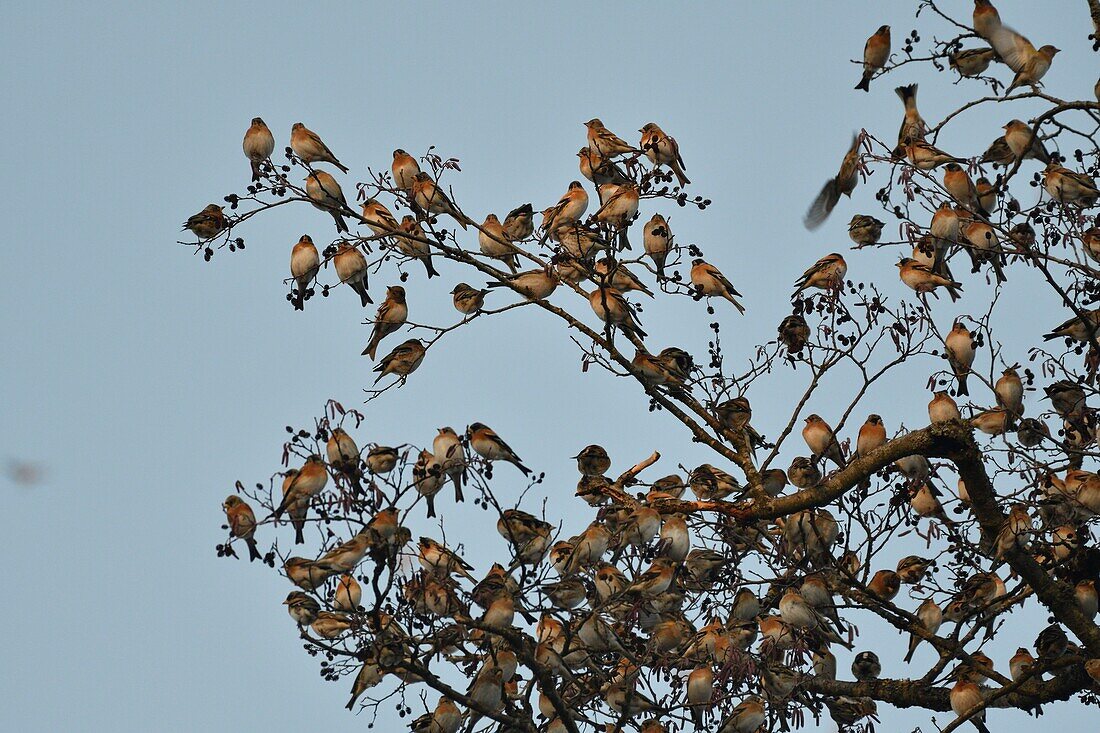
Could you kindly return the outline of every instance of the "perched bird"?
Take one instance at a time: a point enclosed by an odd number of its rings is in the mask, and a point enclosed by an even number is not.
[[[994,140],[980,158],[980,162],[992,164],[994,167],[999,166],[1006,167],[1010,166],[1014,163],[1016,158],[1008,144],[1006,138],[1002,135]]]
[[[368,265],[366,259],[357,246],[349,242],[343,241],[338,246],[337,251],[333,258],[334,265],[341,282],[345,283],[359,295],[363,308],[373,302],[367,289],[367,275]]]
[[[636,153],[640,152],[605,127],[600,118],[593,118],[586,123],[588,145],[590,149],[596,151],[602,158],[609,158],[619,155]]]
[[[340,163],[328,147],[317,134],[305,127],[303,123],[297,122],[292,125],[290,144],[292,151],[303,162],[309,164],[320,162],[330,163],[344,173],[348,173],[349,169]]]
[[[847,270],[847,265],[842,255],[838,253],[832,253],[822,258],[804,272],[796,283],[795,295],[809,288],[838,291],[843,285]]]
[[[597,187],[607,183],[621,184],[630,180],[611,159],[605,158],[592,148],[585,146],[578,151],[577,155],[579,159],[579,169],[583,176],[594,183]]]
[[[392,213],[384,204],[373,198],[367,198],[362,205],[362,218],[375,236],[383,238],[391,238],[400,231],[400,225]]]
[[[1011,679],[1016,682],[1029,672],[1034,666],[1036,660],[1026,647],[1019,647],[1009,661],[1009,668]]]
[[[952,688],[949,697],[951,706],[956,715],[960,717],[969,714],[976,708],[982,705],[983,700],[980,688],[973,682],[969,680],[966,673],[960,673],[958,680]],[[986,710],[982,709],[969,718],[970,722],[982,733],[990,733],[984,722]]]
[[[945,340],[945,349],[947,357],[958,383],[957,394],[962,395],[968,395],[967,381],[975,356],[975,343],[972,334],[961,321],[956,321]]]
[[[410,195],[416,177],[421,171],[416,159],[404,150],[399,148],[393,151],[391,169],[395,186]]]
[[[870,414],[859,431],[856,444],[856,457],[864,457],[870,452],[880,447],[886,443],[887,437],[885,427],[880,416],[876,414]]]
[[[393,470],[396,466],[399,457],[396,449],[386,446],[375,446],[368,451],[366,462],[369,470],[375,474],[386,474]]]
[[[990,212],[996,211],[998,205],[999,193],[997,189],[989,179],[985,176],[979,176],[975,182],[975,187],[977,192],[980,205],[986,210]]]
[[[742,314],[746,310],[734,297],[743,297],[734,287],[730,281],[714,266],[698,258],[693,260],[690,275],[692,284],[696,292],[702,297],[712,297],[716,296],[724,298],[731,302]]]
[[[948,54],[948,60],[950,67],[964,77],[977,77],[986,71],[993,60],[997,58],[996,52],[990,48],[974,48],[972,49],[964,49]]]
[[[877,655],[872,651],[864,651],[857,654],[852,664],[851,669],[852,673],[856,680],[862,682],[877,679],[881,673],[881,664]]]
[[[922,627],[932,634],[936,634],[942,624],[943,614],[938,604],[933,599],[929,598],[920,603],[915,613]],[[911,662],[913,656],[922,639],[918,634],[911,634],[907,653],[904,659],[906,663]]]
[[[446,214],[455,220],[463,230],[467,230],[469,220],[451,201],[447,195],[425,171],[415,174],[411,190],[412,194],[412,199],[422,210],[434,214]]]
[[[1100,326],[1100,308],[1093,310],[1082,310],[1082,316],[1075,316],[1065,321],[1043,336],[1044,341],[1053,340],[1059,338],[1064,338],[1080,342],[1088,342],[1096,337],[1096,331]]]
[[[598,278],[597,282],[609,285],[613,288],[623,293],[638,291],[643,293],[652,298],[654,296],[651,290],[621,262],[610,257],[606,257],[596,261],[593,271]]]
[[[974,0],[974,7],[972,15],[973,27],[977,35],[986,40],[990,40],[995,32],[1001,27],[1001,20],[998,12],[989,0]]]
[[[952,296],[952,300],[958,300],[963,284],[933,272],[928,266],[909,258],[903,258],[897,262],[898,275],[903,283],[920,296],[930,292],[934,295],[937,287],[946,287],[948,295]]]
[[[671,584],[675,576],[677,566],[670,558],[664,557],[655,558],[649,568],[638,575],[626,590],[645,598],[654,598],[665,592]]]
[[[1017,159],[1037,159],[1047,165],[1051,162],[1050,156],[1043,143],[1033,132],[1032,127],[1018,119],[1013,119],[1002,128],[1006,131],[1004,137],[1007,144]]]
[[[863,65],[863,74],[860,82],[856,85],[855,89],[869,92],[869,84],[872,77],[885,66],[891,51],[890,25],[882,25],[873,35],[869,37],[865,45]]]
[[[1075,586],[1075,595],[1079,608],[1084,616],[1089,619],[1094,618],[1097,614],[1100,604],[1095,580],[1091,579],[1086,579],[1078,582]]]
[[[229,495],[222,505],[226,515],[231,535],[244,541],[248,546],[250,557],[250,562],[256,559],[263,559],[259,552],[254,537],[256,526],[256,518],[251,506],[237,495]]]
[[[931,170],[946,163],[957,163],[961,160],[951,155],[922,140],[910,140],[905,141],[904,147],[907,160],[916,168],[923,171]]]
[[[478,239],[480,251],[485,255],[502,261],[514,275],[517,269],[517,258],[515,248],[511,245],[510,240],[496,214],[489,213],[486,217],[479,231]]]
[[[347,573],[354,569],[365,556],[370,546],[372,537],[370,532],[364,529],[349,540],[344,542],[332,549],[314,563],[317,567],[334,573]]]
[[[835,436],[831,427],[819,416],[811,413],[805,420],[805,425],[802,431],[802,437],[811,451],[815,459],[823,458],[831,461],[839,468],[843,468],[845,462],[841,447]]]
[[[1034,645],[1040,660],[1051,661],[1063,655],[1068,647],[1068,638],[1064,630],[1057,624],[1051,624],[1040,632],[1035,641]]]
[[[1055,55],[1061,50],[1051,45],[1045,45],[1037,50],[1027,38],[1005,25],[999,23],[992,28],[988,40],[1002,61],[1017,74],[1005,91],[1006,96],[1016,88],[1025,84],[1034,87],[1039,86],[1039,82],[1048,71]]]
[[[470,315],[480,310],[484,305],[484,299],[489,290],[478,290],[465,283],[458,283],[451,292],[453,299],[453,304],[456,310],[465,315]]]
[[[928,406],[929,419],[931,423],[939,423],[961,419],[961,415],[955,401],[950,396],[947,391],[936,391]]]
[[[371,337],[361,355],[367,355],[373,362],[379,343],[387,336],[398,331],[407,320],[408,312],[405,289],[401,286],[395,285],[387,287],[387,297],[380,306],[375,316]]]
[[[645,338],[647,334],[641,327],[633,308],[620,291],[607,286],[595,288],[589,296],[589,303],[596,316],[609,326],[618,326],[626,335],[641,338]]]
[[[320,605],[313,597],[301,591],[291,591],[283,602],[287,607],[289,614],[301,628],[312,624],[320,611]]]
[[[867,588],[870,593],[881,600],[888,601],[892,600],[899,592],[901,583],[898,574],[894,571],[884,569],[877,571],[868,583]]]
[[[544,243],[549,236],[558,230],[561,226],[578,222],[587,210],[589,201],[589,197],[582,184],[578,181],[572,181],[569,185],[567,191],[554,206],[547,209],[543,213],[542,233],[539,240],[540,245]]]
[[[305,180],[305,188],[307,196],[315,208],[330,213],[334,220],[338,232],[348,232],[349,230],[341,212],[348,209],[348,205],[341,188],[334,178],[327,172],[320,170],[310,171],[310,173]]]
[[[228,222],[225,216],[223,207],[216,204],[209,204],[200,212],[189,217],[183,226],[183,230],[189,230],[202,240],[209,240],[227,228]]]
[[[310,284],[317,275],[320,264],[320,257],[317,249],[309,235],[303,234],[300,239],[292,248],[290,267],[291,274],[296,283],[297,291],[293,299],[294,309],[299,310],[304,310],[304,300]]]
[[[743,490],[732,475],[708,463],[704,463],[695,468],[688,476],[688,485],[694,495],[702,501],[715,501],[723,499],[734,493]]]
[[[554,271],[540,268],[519,273],[487,284],[487,288],[509,287],[515,290],[529,300],[541,300],[549,297],[556,289],[559,281]]]
[[[1023,383],[1015,367],[1010,366],[1003,370],[1002,376],[997,381],[994,387],[998,405],[1008,411],[1014,419],[1021,417],[1024,413],[1023,396]]]
[[[444,473],[451,479],[455,489],[455,502],[464,502],[462,490],[463,483],[465,479],[466,467],[465,453],[460,438],[452,427],[441,427],[433,441],[433,451],[434,459],[441,467]]]
[[[1100,192],[1094,179],[1085,174],[1069,170],[1052,160],[1047,166],[1043,173],[1044,187],[1051,197],[1063,204],[1071,204],[1084,208],[1094,206],[1100,196]]]
[[[859,214],[853,216],[849,224],[848,232],[852,241],[859,245],[868,245],[878,243],[885,223],[871,216]]]
[[[1001,263],[1002,259],[1002,248],[994,230],[988,223],[980,220],[972,220],[963,227],[963,233],[967,251],[972,261],[972,272],[978,272],[982,263],[988,262],[992,263],[998,283],[1006,280]]]
[[[396,347],[375,366],[374,371],[380,373],[373,384],[377,384],[383,377],[389,374],[397,375],[403,381],[420,366],[426,353],[426,348],[422,342],[417,339],[409,339]]]
[[[291,557],[284,562],[283,568],[289,580],[295,585],[305,591],[315,591],[325,583],[333,575],[331,571],[319,567],[312,561],[299,557]]]
[[[358,581],[351,574],[344,574],[340,579],[334,592],[333,601],[333,606],[337,611],[352,612],[356,612],[360,605],[362,597],[362,589]]]
[[[504,232],[512,242],[524,240],[532,236],[534,230],[533,217],[533,208],[531,203],[526,203],[515,208],[508,213],[502,225]]]
[[[343,428],[338,426],[333,429],[326,444],[326,451],[329,465],[342,476],[346,478],[358,488],[361,475],[360,464],[360,451],[354,440]]]
[[[660,214],[655,214],[646,224],[643,231],[643,247],[645,252],[653,261],[659,278],[665,278],[664,267],[671,247],[672,233],[665,218]]]
[[[946,190],[960,205],[969,210],[987,218],[990,214],[981,206],[975,185],[966,172],[958,163],[952,162],[945,165],[943,183]]]
[[[766,710],[762,699],[754,695],[747,698],[734,707],[730,715],[719,727],[718,733],[755,733],[766,722]]]
[[[611,460],[606,451],[602,446],[594,444],[585,447],[574,457],[577,461],[578,470],[582,475],[589,476],[597,476],[605,474],[609,469],[611,465]]]
[[[898,148],[895,152],[896,158],[904,157],[904,148],[906,139],[913,140],[923,140],[928,130],[927,125],[918,111],[916,99],[918,85],[914,84],[898,87],[894,90],[904,105],[904,115],[898,137]]]
[[[608,549],[613,536],[608,528],[597,522],[593,522],[580,535],[573,546],[564,567],[565,574],[572,574],[582,567],[599,562]]]
[[[469,424],[466,433],[469,445],[474,451],[488,462],[503,461],[513,464],[527,477],[532,471],[522,464],[521,460],[515,452],[489,427],[479,422]]]
[[[263,162],[270,160],[275,144],[273,135],[261,117],[252,118],[251,124],[244,136],[242,145],[245,156],[250,161],[252,174],[252,182],[261,179],[261,167]]]
[[[713,694],[714,674],[711,665],[703,665],[691,671],[688,676],[686,683],[686,695],[692,719],[697,729],[701,729],[704,725]]]
[[[600,187],[601,205],[594,215],[596,221],[613,229],[618,234],[618,247],[619,251],[630,249],[627,233],[628,228],[637,215],[640,197],[640,190],[634,183],[630,182],[621,185],[605,184]]]
[[[445,576],[452,574],[456,574],[476,583],[475,578],[469,573],[474,568],[454,552],[432,538],[422,536],[418,540],[419,553],[418,557],[420,565],[429,572]]]
[[[352,710],[360,696],[367,690],[377,686],[383,679],[385,674],[375,658],[364,660],[355,678],[352,688],[350,700],[345,706],[347,710]]]
[[[682,188],[691,182],[684,173],[686,167],[680,154],[679,148],[675,139],[665,133],[656,123],[651,122],[645,124],[639,131],[642,135],[639,148],[655,166],[666,165],[672,170]]]
[[[849,148],[843,159],[837,175],[826,182],[804,217],[804,224],[807,229],[813,230],[819,227],[827,218],[838,202],[841,195],[850,197],[859,181],[859,148],[862,138],[858,135],[854,135]]]
[[[804,457],[795,457],[787,470],[787,474],[792,484],[797,488],[805,489],[815,486],[820,482],[822,477],[820,471],[811,459]]]
[[[789,354],[796,354],[802,351],[810,335],[810,329],[803,316],[799,314],[793,314],[784,318],[778,327],[779,339],[787,349]]]
[[[281,503],[274,511],[273,516],[278,519],[289,509],[293,512],[297,505],[304,504],[304,508],[308,509],[309,500],[321,492],[327,483],[328,475],[324,462],[319,455],[313,454],[308,456],[300,469],[292,470],[287,473],[282,486],[283,496]],[[304,541],[302,537],[302,528],[299,522],[295,522],[296,535],[296,544],[300,544]]]

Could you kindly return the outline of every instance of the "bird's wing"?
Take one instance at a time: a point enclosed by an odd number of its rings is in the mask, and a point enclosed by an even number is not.
[[[993,32],[990,40],[991,44],[1005,63],[1014,71],[1019,73],[1027,62],[1035,55],[1036,49],[1027,38],[1007,26],[1002,25]]]

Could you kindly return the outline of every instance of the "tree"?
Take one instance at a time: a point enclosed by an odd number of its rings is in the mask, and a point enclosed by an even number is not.
[[[860,132],[806,217],[813,227],[878,174],[878,204],[898,228],[858,213],[849,226],[855,249],[900,248],[899,277],[915,294],[904,300],[887,298],[874,283],[848,280],[845,256],[831,253],[805,271],[775,341],[730,353],[724,334],[748,304],[697,245],[677,242],[665,217],[674,205],[705,211],[708,199],[687,193],[691,149],[647,124],[637,145],[623,142],[594,118],[578,162],[592,186],[570,185],[536,230],[530,204],[480,221],[462,207],[459,162],[430,150],[418,159],[396,150],[389,172],[368,172],[351,205],[329,167],[345,168],[319,137],[296,124],[285,163],[273,163],[274,137],[256,120],[244,142],[255,176],[246,193],[227,197],[229,212],[213,205],[187,222],[207,260],[220,248],[237,249],[248,219],[287,204],[309,203],[331,217],[338,234],[322,251],[306,236],[293,248],[288,299],[295,308],[314,307],[328,263],[368,311],[381,272],[391,276],[365,351],[380,373],[361,410],[332,401],[307,429],[289,429],[279,479],[238,489],[225,503],[230,539],[218,551],[232,557],[244,541],[252,558],[283,571],[296,587],[285,603],[327,678],[352,684],[350,706],[377,712],[384,699],[432,690],[415,729],[585,730],[603,724],[653,731],[696,725],[733,732],[796,725],[828,714],[843,727],[867,725],[880,703],[954,713],[980,726],[986,707],[1031,710],[1072,698],[1094,705],[1100,635],[1094,619],[1100,557],[1091,533],[1100,509],[1100,477],[1084,468],[1095,460],[1094,389],[1100,232],[1087,217],[1096,200],[1098,103],[1052,98],[1038,84],[1050,49],[1036,50],[982,2],[961,22],[921,1],[917,17],[950,35],[919,52],[917,32],[891,61],[887,26],[869,40],[861,78],[874,88],[922,63],[980,94],[933,126],[920,118],[914,86],[898,87],[906,111],[898,136]],[[610,457],[598,446],[578,447],[578,495],[590,508],[592,524],[573,537],[534,500],[543,478],[523,436],[500,436],[476,421],[409,446],[366,444],[359,429],[378,394],[416,384],[416,369],[437,343],[477,321],[519,308],[536,309],[565,326],[581,354],[582,373],[597,368],[635,382],[653,409],[672,415],[687,431],[658,438],[657,453],[614,457],[632,467],[610,474]],[[992,324],[997,304],[1025,274],[1039,276],[1066,310],[1066,324],[1023,324],[1035,346],[1025,353],[1007,350]],[[714,337],[705,360],[649,335],[637,299],[706,298]],[[871,386],[900,371],[930,386],[927,426],[905,432],[872,414],[857,432],[851,422]],[[445,519],[452,492],[486,507],[500,536],[498,565],[469,568]],[[834,650],[860,642],[856,623],[871,616],[901,631],[893,656],[910,660],[909,678],[881,678],[876,654],[855,647],[854,682],[838,680]],[[432,257],[460,264],[482,288],[447,282],[461,318],[449,326],[409,322],[406,302],[441,290]],[[753,387],[780,378],[797,390],[777,436],[760,435],[752,426]],[[970,121],[999,135],[984,155],[962,158],[941,151],[941,133]],[[661,477],[660,462],[688,437],[717,453],[712,462]],[[805,408],[822,389],[850,394],[845,410],[824,420]],[[982,650],[1005,635],[1023,635],[1020,655],[995,663]],[[965,315],[952,307],[959,290],[990,292],[984,311]],[[1009,121],[1023,99],[1045,110],[1028,121]],[[1042,608],[1052,619],[1036,638],[1027,611]],[[902,549],[918,534],[928,549],[917,556]]]

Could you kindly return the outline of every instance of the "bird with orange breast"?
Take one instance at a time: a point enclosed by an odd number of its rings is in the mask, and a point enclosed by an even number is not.
[[[258,181],[261,177],[262,164],[269,160],[274,150],[275,143],[273,135],[261,117],[255,117],[245,134],[242,145],[245,156],[250,162],[252,174],[252,181]]]

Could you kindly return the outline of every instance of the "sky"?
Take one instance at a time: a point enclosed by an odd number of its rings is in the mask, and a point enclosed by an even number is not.
[[[678,138],[696,192],[715,201],[705,212],[663,207],[680,242],[697,242],[746,297],[748,316],[717,306],[730,357],[773,337],[795,277],[820,256],[849,247],[845,222],[858,210],[875,214],[873,178],[816,233],[803,230],[801,215],[860,127],[889,138],[901,120],[894,85],[919,80],[921,112],[931,122],[965,101],[972,90],[915,68],[873,83],[869,95],[853,91],[863,41],[882,23],[894,25],[895,47],[913,25],[912,3],[842,2],[643,4],[557,2],[526,7],[503,3],[122,4],[8,3],[0,27],[0,90],[9,110],[0,120],[10,172],[0,179],[9,234],[2,254],[7,286],[0,290],[9,347],[0,351],[0,459],[42,466],[42,481],[30,487],[1,477],[9,625],[0,654],[0,728],[12,730],[282,730],[366,724],[343,709],[348,683],[324,684],[280,604],[290,585],[274,572],[215,557],[223,520],[220,504],[236,480],[263,481],[278,469],[285,424],[307,425],[330,397],[355,406],[373,375],[361,351],[370,333],[353,295],[341,288],[296,314],[284,299],[290,247],[304,231],[329,238],[331,221],[307,206],[288,207],[247,224],[245,250],[206,262],[176,243],[184,218],[248,182],[239,142],[252,116],[266,119],[281,151],[296,120],[318,131],[355,174],[386,167],[396,146],[418,153],[433,145],[463,166],[452,182],[466,211],[503,213],[519,203],[552,204],[574,177],[586,119],[597,116],[629,140],[651,119]],[[520,309],[462,331],[435,348],[406,388],[370,404],[359,442],[428,442],[439,426],[487,422],[547,478],[550,506],[572,522],[587,521],[571,496],[576,476],[571,456],[587,443],[603,443],[620,471],[658,447],[666,454],[654,477],[707,459],[675,422],[648,413],[636,387],[596,371],[581,374],[577,350],[546,314]],[[1086,3],[1000,1],[1001,17],[1040,43],[1052,41],[1064,50],[1045,81],[1054,95],[1089,99],[1099,65],[1088,44]],[[645,325],[658,341],[705,353],[709,319],[700,304],[666,300],[645,308]],[[890,427],[923,425],[927,370],[871,390],[865,410],[882,414]],[[1065,316],[1025,272],[997,318],[1043,330]],[[761,384],[751,395],[761,431],[775,433],[805,376],[787,371]],[[441,281],[409,285],[412,320],[451,323],[450,286],[465,273],[444,266]],[[979,155],[1006,122],[999,112],[975,112],[940,141],[946,149]],[[896,281],[896,249],[849,257],[850,278],[877,282],[894,298],[911,298]],[[930,729],[928,713],[879,708],[884,730]],[[958,312],[983,312],[990,288],[970,277]],[[1047,708],[1044,725],[1070,725],[1094,714],[1075,706]],[[472,526],[486,517],[470,504],[446,508],[447,521]],[[840,409],[841,384],[809,405],[823,416]],[[860,642],[887,649],[901,640],[874,630]],[[957,313],[942,300],[933,309],[942,327]],[[949,33],[944,25],[922,18],[922,35]],[[1029,341],[1008,333],[1005,346],[1021,354]],[[994,730],[1023,716],[992,712]],[[483,568],[491,554],[475,547],[467,559]],[[999,645],[1002,672],[1016,639]],[[887,674],[906,674],[897,660],[884,661]],[[965,18],[969,2],[943,2]],[[1028,639],[1047,622],[1035,615]]]

